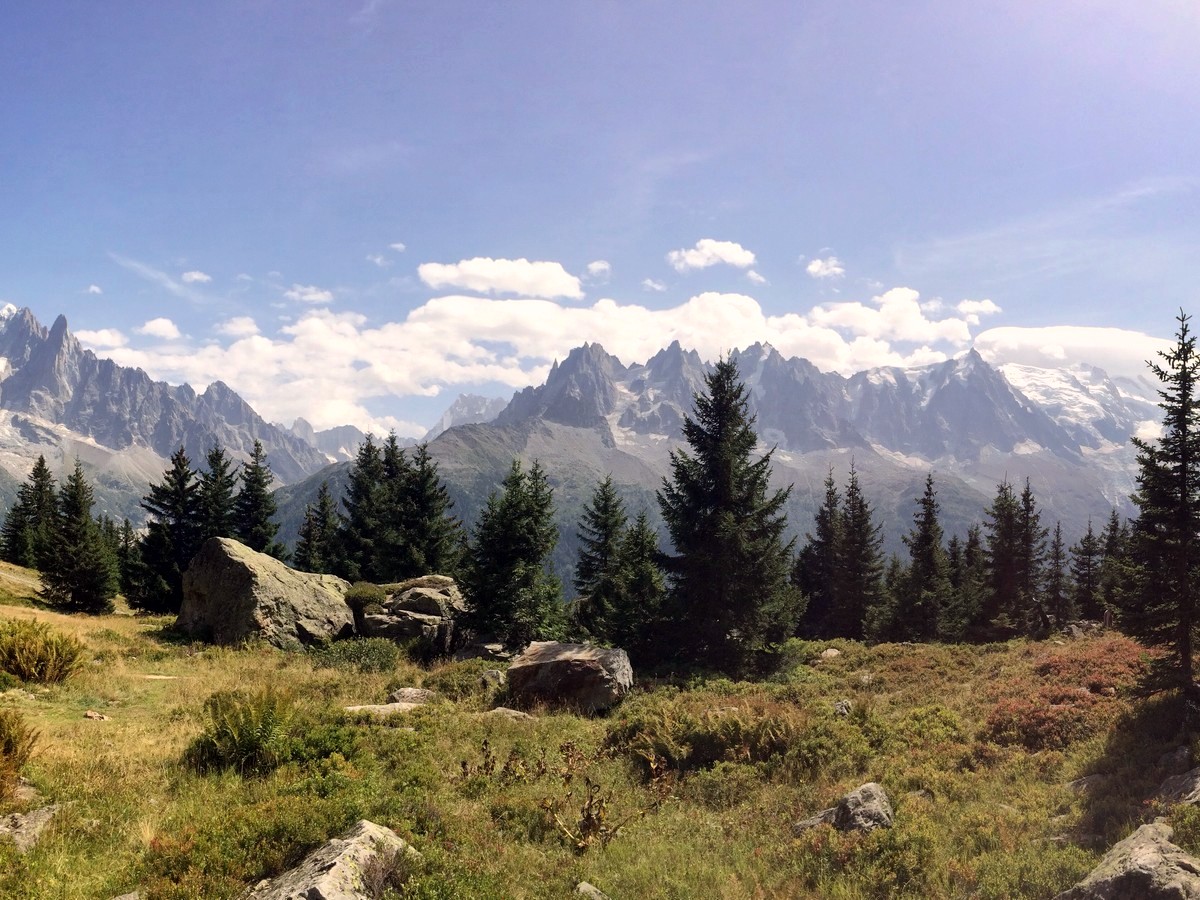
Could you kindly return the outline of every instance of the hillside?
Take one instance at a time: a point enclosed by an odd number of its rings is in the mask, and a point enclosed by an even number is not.
[[[762,682],[693,679],[682,685],[649,679],[606,718],[534,710],[530,721],[497,720],[479,713],[502,699],[483,692],[479,663],[448,663],[428,669],[376,656],[289,654],[252,647],[234,650],[177,642],[163,620],[125,616],[67,617],[26,606],[0,608],[0,619],[34,619],[84,642],[82,669],[61,686],[18,685],[0,693],[0,710],[16,710],[42,734],[25,773],[44,800],[64,804],[39,844],[25,856],[0,839],[0,897],[106,898],[139,888],[143,898],[233,898],[247,885],[287,868],[308,850],[363,816],[394,829],[425,856],[390,897],[559,898],[586,880],[614,897],[1049,897],[1081,879],[1108,846],[1157,814],[1169,815],[1182,846],[1200,851],[1200,815],[1151,800],[1160,781],[1185,766],[1166,723],[1175,711],[1128,695],[1144,654],[1120,635],[972,647],[789,643],[781,672]],[[264,776],[195,772],[183,763],[185,749],[205,725],[204,703],[214,691],[274,689],[295,703],[294,760]],[[794,838],[791,824],[829,806],[848,790],[873,779],[886,787],[895,811],[895,827],[857,836],[820,827]],[[576,853],[546,808],[573,829],[585,797],[584,777],[596,783],[614,836]],[[341,711],[349,703],[378,702],[402,684],[434,688],[446,699],[381,723]],[[27,586],[34,573],[6,572],[7,584]],[[37,801],[5,801],[0,813],[29,808]],[[362,671],[353,659],[382,662],[381,671]]]

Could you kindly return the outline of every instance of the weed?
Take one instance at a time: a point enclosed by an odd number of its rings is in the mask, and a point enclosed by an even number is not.
[[[204,709],[207,720],[204,731],[185,751],[185,763],[201,774],[216,770],[233,769],[242,774],[265,774],[287,761],[292,748],[288,739],[288,726],[293,714],[292,703],[270,689],[252,694],[240,691],[221,691],[214,694],[206,701]]]
[[[389,672],[395,669],[401,658],[401,649],[392,641],[385,638],[351,638],[324,644],[316,645],[309,650],[315,667],[342,669],[352,669],[362,672]]]
[[[607,846],[625,824],[644,813],[639,809],[614,826],[609,823],[609,806],[612,801],[612,792],[605,794],[600,784],[585,776],[584,781],[585,797],[579,812],[579,817],[573,827],[564,822],[559,813],[563,802],[546,799],[543,803],[543,808],[577,854],[582,854],[594,845]],[[573,795],[568,791],[567,800]]]
[[[69,677],[78,667],[84,649],[82,643],[74,637],[53,632],[48,624],[34,621],[7,620],[0,623],[0,670],[27,682],[58,683]]]
[[[20,770],[30,758],[37,741],[38,733],[28,725],[19,711],[12,709],[0,709],[0,802],[6,802],[10,799],[17,785]]]

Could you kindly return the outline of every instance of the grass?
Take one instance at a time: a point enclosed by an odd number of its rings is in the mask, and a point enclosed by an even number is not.
[[[171,638],[167,620],[119,615],[70,617],[27,606],[0,616],[34,620],[84,646],[76,672],[59,684],[23,686],[0,694],[0,709],[40,734],[21,771],[51,801],[68,803],[35,849],[24,857],[0,842],[0,897],[104,898],[139,889],[143,898],[234,898],[249,884],[284,870],[320,843],[364,817],[392,828],[424,854],[385,887],[386,898],[547,898],[567,896],[584,879],[615,897],[716,898],[1047,897],[1080,880],[1110,844],[1161,810],[1145,802],[1166,775],[1156,761],[1178,743],[1165,702],[1132,701],[1126,694],[1146,656],[1135,644],[1114,636],[1055,644],[1022,642],[975,647],[792,643],[788,668],[761,684],[702,679],[682,684],[646,684],[605,718],[541,711],[532,722],[481,716],[491,699],[478,662],[421,667],[401,657],[384,666],[333,665],[316,654],[208,647]],[[286,697],[268,766],[189,765],[221,702]],[[894,829],[855,836],[820,827],[793,838],[791,826],[867,780],[883,783],[897,812]],[[378,702],[403,685],[438,688],[447,701],[388,720],[348,717],[343,705]],[[1200,813],[1169,810],[1183,844],[1200,850]],[[1102,792],[1074,793],[1065,783],[1093,772],[1110,775]],[[843,652],[833,660],[818,657],[831,644]],[[83,718],[89,708],[110,717],[105,722]],[[24,808],[1,800],[0,814]]]

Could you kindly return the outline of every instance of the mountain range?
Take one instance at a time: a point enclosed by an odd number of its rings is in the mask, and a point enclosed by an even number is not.
[[[772,448],[776,482],[793,487],[788,514],[798,535],[809,528],[830,471],[840,486],[853,463],[883,525],[888,549],[898,549],[927,473],[933,471],[948,535],[980,520],[1000,481],[1031,482],[1048,525],[1060,520],[1071,538],[1115,507],[1129,513],[1135,463],[1129,436],[1155,434],[1159,419],[1155,386],[1148,379],[1113,379],[1097,366],[1052,369],[990,364],[973,350],[945,362],[910,368],[878,368],[847,376],[822,372],[803,358],[786,358],[767,343],[731,353],[742,375],[764,452]],[[8,499],[40,453],[59,471],[79,456],[96,484],[99,511],[139,520],[138,501],[181,444],[196,465],[217,440],[237,459],[247,458],[255,440],[261,441],[278,482],[282,537],[290,539],[322,479],[339,488],[364,434],[350,425],[319,432],[301,418],[289,427],[267,422],[227,385],[216,381],[199,394],[188,385],[172,386],[83,349],[60,315],[47,330],[28,309],[0,308],[0,499]],[[611,472],[633,512],[643,507],[655,518],[654,492],[669,469],[670,450],[682,446],[682,425],[710,365],[676,342],[642,363],[626,364],[595,343],[577,347],[551,369],[545,383],[517,391],[509,401],[463,394],[425,437],[464,519],[469,521],[517,457],[540,460],[553,484],[563,534],[558,560],[565,568],[575,552],[574,523],[596,480]]]

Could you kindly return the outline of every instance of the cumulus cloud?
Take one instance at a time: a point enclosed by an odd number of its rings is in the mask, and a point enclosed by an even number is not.
[[[183,273],[180,277],[182,281],[187,284],[208,283],[212,282],[212,277],[203,271],[195,270],[191,270]]]
[[[738,243],[727,241],[720,241],[706,238],[698,241],[693,248],[670,251],[666,256],[667,260],[677,272],[683,273],[706,268],[720,264],[724,264],[740,268],[748,268],[756,262],[755,254]]]
[[[601,283],[607,282],[611,275],[611,264],[605,260],[596,260],[588,264],[586,268],[587,275],[590,281]]]
[[[434,289],[457,288],[483,293],[500,294],[514,294],[519,296],[551,299],[560,297],[578,299],[583,297],[580,279],[568,273],[560,263],[547,261],[531,261],[524,258],[514,260],[477,257],[452,264],[424,263],[418,266],[418,275],[425,284]]]
[[[987,329],[975,337],[974,346],[986,360],[995,365],[1016,364],[1050,368],[1083,365],[1097,366],[1112,376],[1144,379],[1149,376],[1147,360],[1159,361],[1158,352],[1171,349],[1171,341],[1139,332],[1115,328],[1072,326],[1025,327],[1008,326]]]
[[[171,319],[163,317],[157,317],[146,322],[141,326],[134,329],[136,333],[165,340],[175,340],[181,337],[181,332]]]
[[[955,309],[965,317],[969,324],[974,325],[979,324],[981,316],[998,314],[1002,311],[1000,307],[988,298],[983,300],[963,300],[956,305]]]
[[[240,316],[231,318],[220,323],[215,327],[216,333],[237,338],[248,337],[259,333],[259,329],[254,319],[248,316]]]
[[[96,330],[80,330],[74,333],[76,338],[86,347],[93,349],[104,349],[122,347],[128,343],[128,339],[120,330],[108,328]]]
[[[643,290],[655,292],[665,292],[667,289],[667,285],[660,281],[650,278],[645,278],[641,283]]]
[[[816,279],[841,278],[845,273],[845,268],[841,261],[835,256],[829,256],[825,258],[817,258],[810,261],[806,267],[807,274]]]
[[[752,269],[746,272],[746,278],[752,283],[758,285],[767,284],[767,279],[755,270]]]
[[[90,284],[86,290],[86,293],[90,295],[99,295],[103,294],[101,287],[95,284]]]
[[[312,285],[303,285],[294,283],[291,288],[284,292],[284,297],[293,301],[310,304],[327,304],[333,302],[334,296],[331,291]]]
[[[931,343],[942,341],[961,346],[971,340],[967,319],[954,317],[932,320],[922,308],[918,291],[908,288],[894,288],[872,298],[870,306],[856,301],[816,306],[809,315],[813,322],[826,327],[842,329],[855,335],[874,340]]]

